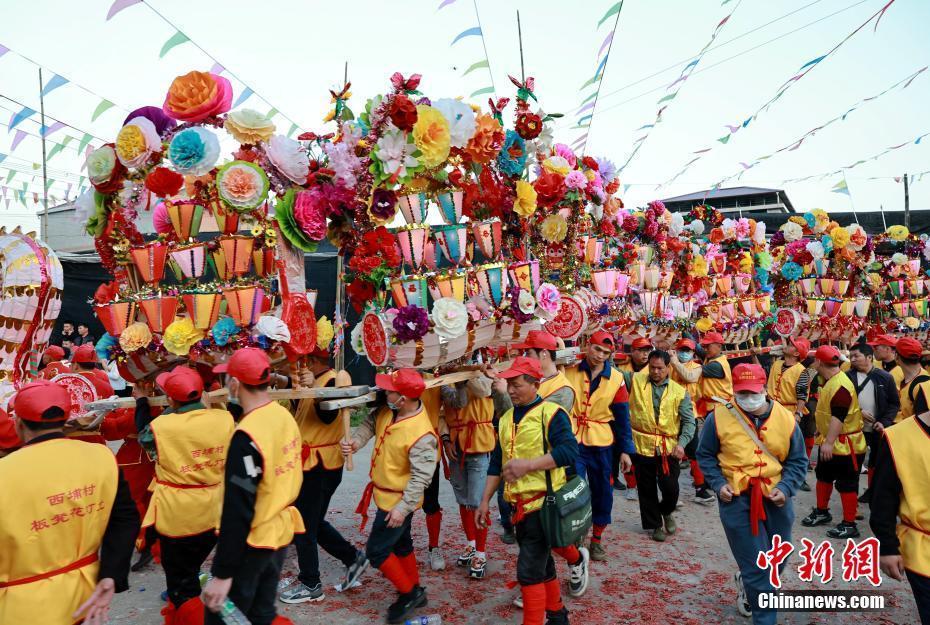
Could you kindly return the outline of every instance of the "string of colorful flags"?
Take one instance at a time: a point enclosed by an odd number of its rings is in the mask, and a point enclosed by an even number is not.
[[[701,61],[708,50],[712,45],[741,4],[742,0],[738,0],[733,8],[716,26],[709,40],[693,59],[688,62],[681,71],[678,78],[667,86],[664,94],[656,103],[658,109],[653,122],[640,127],[635,132],[646,131],[643,135],[633,142],[633,149],[624,164],[618,169],[622,173],[639,152],[654,128],[662,121],[662,116],[680,92],[689,78]]]
[[[468,98],[473,98],[484,95],[489,94],[496,96],[496,86],[495,86],[483,30],[476,1],[473,0],[474,11],[477,25],[466,29],[457,34],[451,42],[450,47],[455,46],[459,41],[472,37],[479,37],[481,41],[484,58],[477,61],[469,65],[462,75],[463,78],[475,71],[481,69],[486,69],[490,83],[489,85],[481,87],[473,91]],[[437,9],[437,11],[456,3],[458,0],[442,0]]]

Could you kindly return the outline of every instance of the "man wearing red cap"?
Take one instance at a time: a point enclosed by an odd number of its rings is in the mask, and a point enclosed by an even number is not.
[[[896,354],[896,350],[897,340],[894,336],[886,334],[880,334],[867,343],[874,349],[874,366],[879,367],[888,372],[894,377],[896,383],[899,388],[903,377],[903,373],[897,361]]]
[[[67,366],[62,363],[66,355],[64,349],[57,345],[49,345],[43,353],[39,370],[46,379],[50,379],[56,375],[67,372],[68,370]],[[45,372],[51,365],[55,365],[49,373],[51,375],[46,375]]]
[[[862,430],[863,423],[862,414],[853,382],[840,370],[841,358],[839,350],[835,346],[821,345],[815,352],[816,365],[819,375],[826,381],[820,390],[815,414],[817,426],[818,462],[815,470],[816,480],[816,506],[809,515],[802,520],[802,525],[809,527],[830,523],[832,519],[829,509],[829,502],[834,486],[840,495],[844,519],[834,528],[827,531],[828,536],[834,538],[854,538],[860,536],[856,523],[859,470],[864,459],[866,445]]]
[[[331,499],[342,481],[344,464],[340,444],[344,437],[344,425],[341,410],[323,410],[315,399],[303,399],[298,402],[295,417],[302,436],[303,479],[296,505],[302,516],[307,532],[295,536],[294,541],[298,562],[298,574],[296,582],[281,593],[281,601],[290,604],[321,601],[325,598],[319,568],[319,546],[347,567],[340,588],[347,589],[356,583],[369,564],[363,553],[343,537],[326,519]],[[305,380],[303,385],[315,388],[335,387],[338,375],[330,366],[329,351],[317,348],[309,356],[310,380]],[[352,383],[347,373],[340,372],[340,380],[347,385]]]
[[[707,332],[699,343],[705,348],[705,356],[701,371],[700,394],[697,411],[698,416],[703,416],[711,411],[710,406],[717,401],[713,398],[732,400],[733,394],[731,371],[727,357],[722,352],[724,340],[721,334],[717,332]]]
[[[902,581],[906,578],[910,582],[922,624],[930,625],[930,487],[930,381],[918,385],[914,399],[914,417],[887,428],[880,439],[871,506],[870,525],[879,543],[880,565],[883,572],[891,578]]]
[[[161,544],[161,559],[167,583],[168,603],[162,611],[166,625],[204,625],[204,606],[200,598],[199,572],[201,566],[216,543],[215,529],[218,525],[222,502],[222,487],[226,449],[235,426],[232,415],[225,410],[207,407],[201,402],[204,386],[201,376],[190,367],[181,366],[157,376],[156,383],[167,396],[169,408],[149,423],[154,442],[152,457],[156,462],[154,491],[143,522],[143,528],[153,527]],[[138,403],[147,403],[147,398],[142,397]]]
[[[698,400],[700,393],[702,365],[694,360],[696,346],[693,340],[686,338],[681,338],[675,344],[675,348],[671,355],[671,380],[683,386],[695,405]],[[685,448],[685,454],[688,459],[695,492],[694,501],[706,505],[714,502],[714,498],[707,487],[705,478],[696,460],[695,454],[698,440],[697,430],[694,436]],[[699,424],[702,419],[695,414]]]
[[[107,373],[97,367],[98,361],[98,357],[92,344],[85,344],[80,346],[74,351],[71,361],[71,368],[72,372],[77,373],[88,379],[93,385],[97,393],[98,398],[103,399],[114,395]]]
[[[897,423],[914,415],[913,401],[916,388],[922,383],[930,379],[926,371],[922,368],[921,359],[923,349],[921,343],[912,337],[905,337],[898,340],[896,345],[897,359],[901,373],[901,378],[899,382],[899,394],[900,408],[895,421]]]
[[[227,445],[222,506],[216,550],[212,567],[213,577],[202,590],[203,601],[208,611],[205,620],[206,625],[222,625],[223,621],[218,614],[228,597],[246,616],[252,625],[284,625],[292,622],[276,613],[276,595],[285,549],[304,528],[300,514],[292,504],[298,497],[302,480],[300,432],[291,414],[268,395],[272,365],[263,349],[245,348],[236,351],[228,362],[213,368],[218,373],[226,373],[230,399],[240,404],[243,414]]]
[[[17,433],[25,445],[14,453],[0,459],[0,505],[3,513],[0,517],[0,624],[41,623],[45,625],[70,625],[85,618],[88,624],[104,624],[113,594],[128,589],[128,575],[135,536],[139,529],[138,513],[112,454],[107,448],[65,438],[61,429],[72,407],[66,389],[47,381],[36,381],[21,388],[11,402]]]
[[[900,407],[900,398],[896,384],[891,374],[879,367],[873,365],[873,348],[864,342],[852,345],[849,354],[851,369],[845,373],[854,385],[864,420],[863,431],[869,451],[867,465],[867,490],[858,498],[861,503],[869,503],[871,496],[871,488],[881,435],[885,428],[893,424]]]
[[[732,370],[735,403],[717,404],[706,419],[697,451],[698,460],[710,485],[718,495],[720,516],[728,542],[739,569],[735,579],[738,592],[737,607],[744,616],[752,615],[754,625],[775,625],[775,611],[759,611],[757,597],[762,592],[774,592],[767,571],[756,565],[758,553],[770,549],[775,534],[790,543],[794,514],[792,496],[796,493],[806,474],[807,461],[803,437],[790,408],[766,396],[766,371],[757,364],[739,364]]]
[[[424,493],[432,478],[438,459],[438,442],[435,429],[420,398],[425,390],[425,383],[419,372],[413,369],[400,369],[388,374],[376,374],[376,385],[386,392],[387,405],[376,412],[354,429],[350,441],[341,443],[343,454],[355,453],[373,438],[377,439],[371,458],[370,481],[356,510],[363,517],[362,527],[367,523],[369,504],[374,500],[377,510],[366,548],[366,555],[370,564],[381,571],[398,592],[398,599],[390,605],[387,614],[387,623],[403,623],[407,616],[427,602],[425,589],[421,585],[411,535],[412,513],[422,505]]]
[[[645,369],[648,363],[648,357],[653,348],[653,346],[649,339],[642,337],[636,337],[631,344],[631,350],[629,358],[627,362],[619,366],[618,369],[623,372],[636,373]]]
[[[607,555],[602,544],[603,533],[611,521],[613,495],[611,483],[612,471],[612,450],[615,440],[624,440],[629,427],[629,398],[623,374],[611,365],[615,344],[614,337],[604,330],[593,333],[589,340],[583,361],[574,367],[566,369],[565,374],[575,392],[575,400],[571,416],[575,436],[579,443],[577,473],[588,480],[591,490],[593,518],[592,536],[589,547],[590,557],[595,560],[607,560]]]
[[[538,360],[519,356],[500,377],[507,380],[509,394],[513,407],[501,416],[498,427],[499,440],[492,454],[486,485],[476,519],[479,526],[487,526],[489,503],[503,478],[506,498],[515,509],[513,517],[519,549],[517,564],[517,576],[523,599],[523,625],[568,625],[568,613],[563,604],[550,545],[543,530],[539,512],[547,493],[547,472],[554,492],[566,483],[566,468],[576,462],[578,448],[567,413],[556,404],[543,400],[539,395],[539,380],[544,376]],[[588,582],[587,561],[583,559],[571,572],[570,590],[576,596],[584,592]]]

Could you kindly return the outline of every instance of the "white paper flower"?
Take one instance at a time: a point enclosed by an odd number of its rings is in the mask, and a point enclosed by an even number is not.
[[[395,129],[385,131],[377,142],[377,150],[374,154],[381,163],[385,173],[396,174],[398,179],[404,179],[407,175],[407,168],[415,168],[419,164],[416,157],[410,155],[416,149],[414,145],[408,143],[406,134]]]
[[[246,108],[229,113],[224,124],[224,129],[237,141],[242,144],[249,144],[254,145],[271,138],[276,128],[274,123],[264,114],[252,109]]]
[[[891,258],[892,263],[899,266],[904,265],[908,262],[908,256],[902,253],[894,253]]]
[[[686,226],[686,230],[687,229],[692,232],[695,236],[699,236],[705,232],[705,226],[702,220],[695,220]]]
[[[786,242],[791,242],[799,240],[803,237],[803,228],[798,224],[789,221],[783,224],[780,229],[783,233]]]
[[[528,290],[520,290],[518,297],[518,306],[521,312],[525,314],[530,314],[534,313],[536,306],[536,299]]]
[[[263,336],[274,341],[290,341],[291,334],[289,329],[283,320],[277,317],[269,315],[261,316],[253,329],[253,335],[258,336]]]
[[[860,251],[864,248],[864,244],[857,244],[853,241],[860,240],[864,242],[867,241],[867,235],[863,227],[858,224],[851,224],[845,228],[850,236],[850,241],[847,245],[851,250]]]
[[[669,228],[669,236],[676,237],[680,235],[684,229],[684,218],[682,214],[678,213],[672,213]]]
[[[766,230],[766,223],[762,221],[757,221],[755,229],[752,238],[753,242],[759,245],[764,245],[766,240],[765,238]]]
[[[301,185],[306,183],[309,172],[309,157],[299,142],[282,135],[275,135],[266,143],[266,154],[273,165],[285,176],[296,184]]]
[[[815,259],[823,259],[825,254],[825,250],[823,244],[819,241],[814,241],[806,244],[806,249],[811,255]]]
[[[162,142],[154,123],[146,117],[136,117],[124,125],[117,135],[115,144],[117,155],[123,165],[129,168],[136,168],[145,164],[153,152],[160,152],[162,148]]]
[[[438,110],[448,122],[450,130],[450,143],[452,147],[464,148],[474,133],[476,128],[475,114],[470,106],[459,100],[448,98],[443,98],[433,102],[433,107]]]
[[[352,348],[355,353],[361,356],[365,356],[366,354],[363,337],[363,324],[357,323],[350,332],[350,343]]]
[[[432,320],[434,324],[436,333],[441,337],[450,340],[463,335],[467,329],[469,318],[466,306],[454,298],[446,297],[438,300],[434,303],[432,314]]]

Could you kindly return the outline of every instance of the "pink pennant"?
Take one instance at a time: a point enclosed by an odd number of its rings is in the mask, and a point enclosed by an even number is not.
[[[726,125],[725,123],[725,127],[729,130],[731,134],[737,132],[741,127],[741,125]]]
[[[9,48],[0,44],[0,57],[1,57],[8,52],[9,52]]]
[[[615,31],[611,31],[607,36],[601,45],[597,55],[599,57],[604,50],[612,41]]]
[[[106,17],[106,21],[108,21],[118,13],[129,7],[142,2],[142,0],[115,0],[112,5],[111,5]]]
[[[226,71],[225,67],[217,62],[210,68],[210,73],[217,75],[219,75]]]
[[[62,129],[66,126],[63,122],[57,121],[43,130],[40,134],[47,137],[57,131]]]
[[[21,130],[17,130],[10,149],[13,152],[21,142],[27,135],[27,133]]]

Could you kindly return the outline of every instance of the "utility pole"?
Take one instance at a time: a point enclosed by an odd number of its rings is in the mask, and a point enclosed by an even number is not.
[[[908,175],[906,172],[903,177],[904,185],[904,226],[909,229],[910,227],[909,200],[909,188]]]
[[[46,143],[46,122],[44,108],[44,85],[42,67],[38,67],[39,87],[40,113],[41,123],[40,128],[42,157],[43,203],[43,209],[40,232],[42,241],[48,244],[48,187],[47,166]]]

